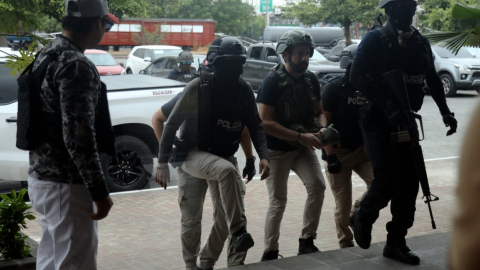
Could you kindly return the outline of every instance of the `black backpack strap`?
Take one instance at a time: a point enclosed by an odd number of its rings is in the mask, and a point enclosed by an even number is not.
[[[212,92],[211,85],[213,77],[212,74],[206,73],[201,73],[198,83],[198,130],[199,134],[198,135],[199,139],[198,144],[199,148],[204,151],[209,151],[211,140],[211,123],[208,121],[211,119],[212,111]]]

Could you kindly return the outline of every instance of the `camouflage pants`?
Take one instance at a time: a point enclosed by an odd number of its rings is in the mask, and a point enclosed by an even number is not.
[[[178,168],[178,179],[179,195],[178,200],[181,212],[181,237],[183,258],[186,264],[187,269],[195,269],[196,261],[200,251],[201,233],[201,225],[205,196],[208,188],[210,188],[210,193],[218,192],[215,183],[210,184],[204,179],[195,177],[185,172],[182,168]],[[232,252],[233,246],[230,240],[231,236],[228,231],[227,221],[222,207],[218,209],[214,206],[214,223],[211,230],[206,244],[213,246],[216,255],[210,255],[204,260],[216,262],[224,245],[225,240],[228,236],[229,245],[227,257],[229,267],[243,265],[247,252],[237,253]],[[239,172],[237,179],[240,189],[242,201],[245,195],[245,183],[241,178]],[[236,158],[232,156],[228,159],[238,172],[238,166]],[[246,223],[246,219],[243,209],[242,213]]]

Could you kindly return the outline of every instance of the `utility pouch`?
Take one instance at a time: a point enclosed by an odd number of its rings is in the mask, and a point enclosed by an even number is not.
[[[411,141],[411,137],[409,132],[405,130],[405,131],[392,132],[390,135],[391,135],[391,143],[395,144],[409,142]]]
[[[181,167],[182,165],[185,161],[189,153],[192,149],[191,145],[188,144],[185,140],[181,140],[176,136],[174,140],[174,146],[172,150],[172,154],[169,160],[169,162],[172,166],[174,168]]]

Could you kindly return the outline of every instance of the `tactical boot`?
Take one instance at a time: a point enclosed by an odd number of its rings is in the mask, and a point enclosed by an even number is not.
[[[364,249],[368,249],[370,247],[372,226],[371,224],[362,224],[359,219],[359,208],[357,208],[354,212],[353,219],[350,219],[350,227],[352,228],[354,235],[355,240],[360,247]]]
[[[312,253],[319,252],[319,249],[314,245],[313,241],[313,237],[310,237],[306,239],[299,239],[299,251],[297,255],[301,255],[308,254]]]
[[[281,255],[279,255],[279,250],[274,251],[272,250],[266,253],[263,253],[261,260],[262,262],[264,261],[275,260],[279,257],[283,258],[283,256]]]
[[[251,235],[246,231],[245,226],[238,231],[232,235],[233,247],[233,253],[238,253],[247,251],[249,249],[254,246],[254,241]]]
[[[412,265],[416,265],[420,264],[420,258],[415,254],[405,245],[397,246],[389,244],[386,244],[384,248],[383,255],[384,256],[388,258],[392,259],[408,264]]]

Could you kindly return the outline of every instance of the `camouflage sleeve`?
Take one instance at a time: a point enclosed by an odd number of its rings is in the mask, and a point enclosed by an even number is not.
[[[98,101],[101,85],[97,74],[88,63],[80,60],[76,60],[66,64],[59,71],[56,75],[56,81],[60,97],[60,103],[62,118],[62,122],[63,138],[65,145],[85,184],[89,190],[94,201],[98,201],[106,198],[109,194],[104,177],[96,144],[94,122],[95,124],[95,112]]]

